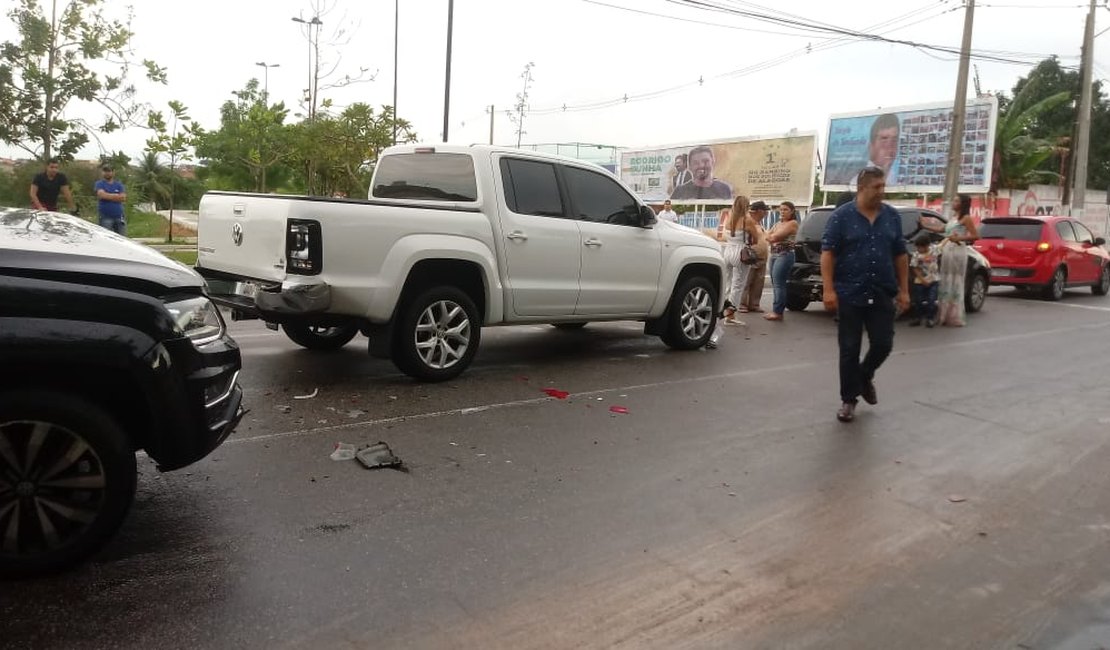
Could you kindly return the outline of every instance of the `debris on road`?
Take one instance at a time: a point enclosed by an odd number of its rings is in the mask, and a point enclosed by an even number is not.
[[[288,414],[292,411],[292,407],[287,405],[278,405],[274,408],[282,413]]]
[[[967,501],[967,498],[961,495],[954,495],[948,495],[948,500],[953,503],[962,503]]]
[[[629,414],[629,408],[622,406],[611,406],[609,409],[610,412],[618,414]]]
[[[334,446],[334,450],[330,456],[333,461],[346,461],[355,458],[356,454],[356,448],[353,444],[340,442],[336,442]]]
[[[359,449],[355,456],[363,466],[368,469],[383,468],[398,468],[402,466],[402,461],[397,457],[393,453],[387,444],[379,441],[380,442]]]
[[[293,399],[299,400],[303,400],[315,398],[319,394],[319,389],[315,388],[311,394],[303,395],[295,395]]]
[[[550,397],[557,399],[564,400],[568,398],[570,394],[569,392],[549,387],[541,390]]]
[[[346,414],[348,418],[355,419],[364,416],[367,412],[363,410],[359,409],[351,409],[353,410],[348,410]]]

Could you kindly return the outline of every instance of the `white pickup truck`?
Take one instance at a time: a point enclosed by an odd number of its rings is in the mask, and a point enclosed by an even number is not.
[[[545,324],[574,329],[590,321],[638,320],[673,349],[695,349],[705,345],[713,332],[723,289],[723,262],[718,243],[699,232],[655,219],[655,214],[605,169],[572,159],[492,146],[393,146],[382,155],[375,169],[368,200],[210,192],[200,202],[197,270],[208,279],[213,299],[232,310],[234,318],[260,318],[306,349],[322,350],[340,348],[360,332],[368,336],[371,355],[391,359],[402,372],[423,381],[442,381],[459,375],[474,359],[484,325]]]

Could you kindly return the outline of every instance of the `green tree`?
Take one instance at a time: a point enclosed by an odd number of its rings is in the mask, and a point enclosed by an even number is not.
[[[176,169],[177,163],[191,160],[191,150],[203,135],[203,131],[198,123],[189,119],[187,107],[181,102],[174,100],[168,103],[172,124],[168,126],[161,111],[151,111],[148,115],[148,127],[154,131],[155,135],[147,140],[147,150],[159,154],[167,154],[170,159],[169,171],[171,176],[169,204],[169,228],[167,234],[167,242],[172,241],[173,231],[173,213],[178,180]]]
[[[133,194],[143,201],[153,203],[156,209],[169,205],[171,193],[172,179],[167,168],[163,165],[157,152],[146,150],[132,173],[132,186],[128,195]]]
[[[355,103],[338,114],[318,113],[315,120],[300,123],[295,130],[297,144],[295,154],[299,169],[310,170],[311,177],[304,180],[307,191],[328,195],[340,192],[349,196],[364,196],[368,189],[371,167],[384,149],[392,144],[394,117],[392,107],[384,106],[378,111],[364,103]],[[398,142],[415,142],[417,137],[408,121],[398,119],[397,124]]]
[[[135,100],[136,89],[128,81],[129,70],[133,63],[130,52],[130,15],[123,21],[111,19],[104,14],[104,0],[52,0],[46,9],[36,0],[19,0],[18,5],[7,13],[17,30],[18,38],[0,45],[0,141],[19,147],[36,157],[70,159],[97,133],[109,133],[134,122],[142,108]],[[165,70],[148,59],[142,62],[147,79],[161,83],[166,81]],[[79,111],[87,115],[89,105],[99,106],[103,121],[98,125],[71,115]]]
[[[998,138],[1000,185],[1007,187],[1021,187],[1033,182],[1059,178],[1059,170],[1070,154],[1081,82],[1078,71],[1065,69],[1056,57],[1050,57],[1037,65],[1027,76],[1020,78],[1013,88],[1012,97],[1001,96]],[[1099,136],[1110,131],[1110,102],[1104,93],[1101,82],[1095,81],[1093,85],[1092,120],[1087,184],[1094,189],[1110,187],[1110,139]]]
[[[290,127],[284,123],[288,113],[284,103],[270,104],[259,90],[257,79],[251,79],[243,89],[232,93],[235,99],[225,102],[221,108],[220,129],[203,134],[197,144],[197,155],[205,161],[214,183],[227,189],[246,190],[265,192],[286,182],[291,174],[288,164],[293,146]]]

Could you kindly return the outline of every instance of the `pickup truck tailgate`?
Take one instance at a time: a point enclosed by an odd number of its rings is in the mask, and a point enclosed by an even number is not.
[[[287,201],[271,200],[264,196],[258,197],[209,193],[203,197],[200,205],[198,227],[198,256],[196,267],[258,280],[281,281],[286,277],[286,234],[289,205]]]

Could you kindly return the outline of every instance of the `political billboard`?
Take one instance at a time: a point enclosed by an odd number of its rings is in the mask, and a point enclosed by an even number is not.
[[[759,136],[621,151],[619,177],[646,203],[658,203],[668,199],[677,204],[728,204],[738,195],[773,203],[788,200],[800,206],[810,206],[815,177],[816,133],[793,133],[785,136]]]
[[[887,172],[887,192],[943,193],[954,112],[952,102],[831,116],[830,120],[821,186],[824,191],[854,191],[859,171],[868,166],[879,166]],[[961,152],[959,192],[984,193],[990,187],[998,106],[996,97],[987,97],[968,101]]]

